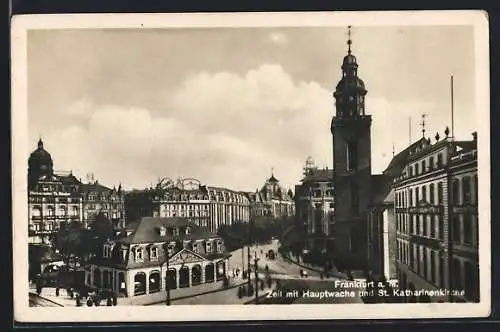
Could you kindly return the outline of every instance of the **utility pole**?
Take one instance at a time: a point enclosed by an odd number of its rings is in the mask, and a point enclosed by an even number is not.
[[[250,250],[250,246],[252,242],[252,226],[253,222],[252,217],[249,221],[249,232],[248,236],[247,253],[247,271],[248,285],[248,289],[250,289],[251,283],[251,276],[250,272],[251,268],[251,264],[250,260],[251,260]]]
[[[258,280],[259,282],[258,275],[258,266],[257,264],[259,259],[257,257],[257,252],[255,252],[254,262],[254,266],[255,272],[254,270],[255,276],[255,303],[257,306],[258,302]]]
[[[169,260],[170,256],[168,252],[168,248],[167,247],[167,251],[166,270],[167,270],[166,275],[166,284],[165,286],[167,295],[166,300],[166,305],[169,306],[170,306],[171,302],[170,297],[170,288],[169,281],[170,283],[169,272]]]

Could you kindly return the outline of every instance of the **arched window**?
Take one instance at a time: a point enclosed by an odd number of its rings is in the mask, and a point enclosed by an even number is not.
[[[150,273],[149,280],[149,293],[152,293],[159,292],[161,287],[160,276],[160,272],[156,270]]]
[[[462,179],[462,200],[463,204],[469,204],[471,203],[472,189],[471,182],[471,178],[467,176]]]
[[[460,203],[460,193],[459,195],[460,189],[460,182],[458,179],[454,179],[452,183],[452,198],[453,202],[455,205],[459,205]]]
[[[201,284],[202,269],[200,265],[198,264],[197,264],[192,267],[191,275],[192,279],[192,284],[193,286]]]
[[[101,273],[99,269],[97,267],[94,271],[93,276],[94,286],[98,287],[99,289],[101,286]]]
[[[432,182],[429,186],[429,203],[432,205],[436,204],[435,203],[435,194],[434,189],[435,191],[434,185]]]
[[[40,217],[41,215],[41,208],[38,206],[34,206],[32,209],[32,216],[35,217]]]
[[[142,295],[146,293],[146,274],[143,272],[138,272],[134,277],[134,295]]]
[[[47,208],[47,212],[48,216],[54,216],[55,214],[55,210],[53,206],[48,206]]]

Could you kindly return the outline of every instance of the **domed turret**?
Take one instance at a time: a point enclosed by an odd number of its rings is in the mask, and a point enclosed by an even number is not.
[[[44,148],[42,139],[40,138],[38,142],[38,146],[36,150],[32,152],[29,158],[28,163],[28,180],[30,188],[37,183],[36,182],[40,177],[45,175],[50,176],[53,174],[53,163],[51,155]]]
[[[333,95],[336,101],[336,116],[340,118],[347,117],[365,116],[364,99],[367,92],[363,80],[359,78],[357,72],[358,68],[357,59],[352,53],[351,49],[352,41],[350,37],[350,26],[349,28],[349,38],[347,42],[348,46],[348,54],[344,57],[343,62],[341,67],[342,71],[342,78],[338,83],[335,91]]]

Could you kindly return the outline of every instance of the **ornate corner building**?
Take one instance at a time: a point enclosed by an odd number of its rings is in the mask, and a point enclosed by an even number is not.
[[[333,230],[335,221],[334,216],[334,193],[333,170],[326,168],[321,169],[314,165],[313,158],[309,157],[304,168],[304,176],[299,185],[296,185],[295,194],[296,214],[306,228],[308,237],[306,245],[306,252],[325,252],[332,250],[334,243]]]
[[[73,221],[81,222],[87,228],[92,222],[96,214],[101,212],[107,215],[115,224],[124,225],[124,194],[120,187],[111,189],[101,185],[96,181],[91,184],[84,184],[70,172],[56,172],[53,168],[53,161],[51,155],[44,147],[43,141],[39,139],[36,151],[31,152],[28,162],[28,214],[29,242],[39,244],[49,244],[52,235],[56,233],[60,227],[61,223],[67,223]]]

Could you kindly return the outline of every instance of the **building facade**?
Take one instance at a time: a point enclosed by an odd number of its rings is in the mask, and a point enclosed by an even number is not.
[[[80,191],[82,196],[83,206],[83,218],[85,226],[91,225],[98,213],[104,213],[105,216],[110,219],[115,227],[125,227],[125,196],[120,184],[118,188],[117,187],[109,188],[101,184],[97,180],[89,183],[82,183],[80,186]]]
[[[42,139],[40,139],[36,150],[31,153],[28,162],[28,214],[29,242],[35,244],[50,244],[52,236],[59,230],[61,223],[75,221],[81,222],[84,227],[88,227],[94,216],[100,211],[105,213],[116,223],[124,224],[124,197],[120,189],[110,189],[95,182],[91,184],[84,184],[70,172],[57,172],[53,170],[53,161],[50,153],[45,150]]]
[[[366,266],[367,241],[366,226],[367,212],[371,197],[371,116],[366,114],[365,105],[365,97],[367,93],[364,82],[358,77],[358,66],[356,57],[351,53],[351,40],[348,40],[348,54],[344,57],[342,67],[342,76],[333,95],[335,99],[336,111],[331,123],[331,131],[333,139],[334,193],[335,211],[334,209],[335,220],[334,233],[336,238],[333,253],[338,265],[348,264],[352,268],[362,268]]]
[[[367,224],[368,250],[367,254],[368,260],[368,268],[372,273],[374,278],[379,280],[385,277],[385,279],[397,279],[397,238],[396,234],[395,191],[393,185],[395,179],[401,176],[405,168],[410,152],[420,147],[426,146],[428,143],[427,139],[422,138],[394,156],[387,167],[382,174],[372,176],[372,199],[369,207]]]
[[[246,193],[247,196],[250,202],[250,212],[251,218],[266,216],[276,219],[284,217],[291,217],[295,215],[294,193],[291,190],[287,190],[282,186],[277,178],[271,173],[271,177],[267,179],[260,191],[258,188],[254,193]]]
[[[397,247],[397,274],[401,287],[409,289],[446,289],[464,291],[463,295],[440,297],[409,298],[410,302],[444,301],[448,302],[477,301],[479,293],[478,240],[477,187],[477,138],[470,141],[454,141],[445,131],[446,137],[440,141],[437,134],[435,144],[429,143],[420,145],[411,150],[402,174],[394,180]]]
[[[161,291],[182,289],[223,280],[226,275],[229,255],[225,249],[223,240],[213,233],[209,232],[207,228],[199,226],[185,218],[172,217],[168,218],[158,217],[144,217],[130,234],[104,244],[100,253],[90,261],[86,268],[86,285],[100,289],[110,290],[123,297],[131,297],[156,293]]]
[[[156,187],[138,191],[132,191],[126,195],[126,207],[127,219],[132,221],[139,220],[143,217],[177,217],[186,218],[202,227],[207,227],[211,232],[216,232],[221,225],[230,225],[235,222],[248,222],[250,217],[250,202],[245,194],[224,188],[204,186],[197,179],[180,179],[176,181],[164,179],[159,181]]]
[[[334,235],[333,232],[335,223],[334,214],[334,195],[333,170],[326,168],[320,169],[314,165],[312,158],[308,158],[304,170],[304,176],[300,184],[296,186],[295,193],[296,216],[305,224],[308,236],[306,248],[307,251],[325,251],[329,248],[333,248]]]
[[[43,145],[43,141],[40,139],[36,150],[31,153],[28,162],[28,235],[29,243],[36,244],[50,244],[51,238],[59,229],[61,223],[75,221],[83,222],[83,202],[80,193],[80,182],[70,173],[55,173],[53,169],[53,162],[50,153],[45,150]]]

